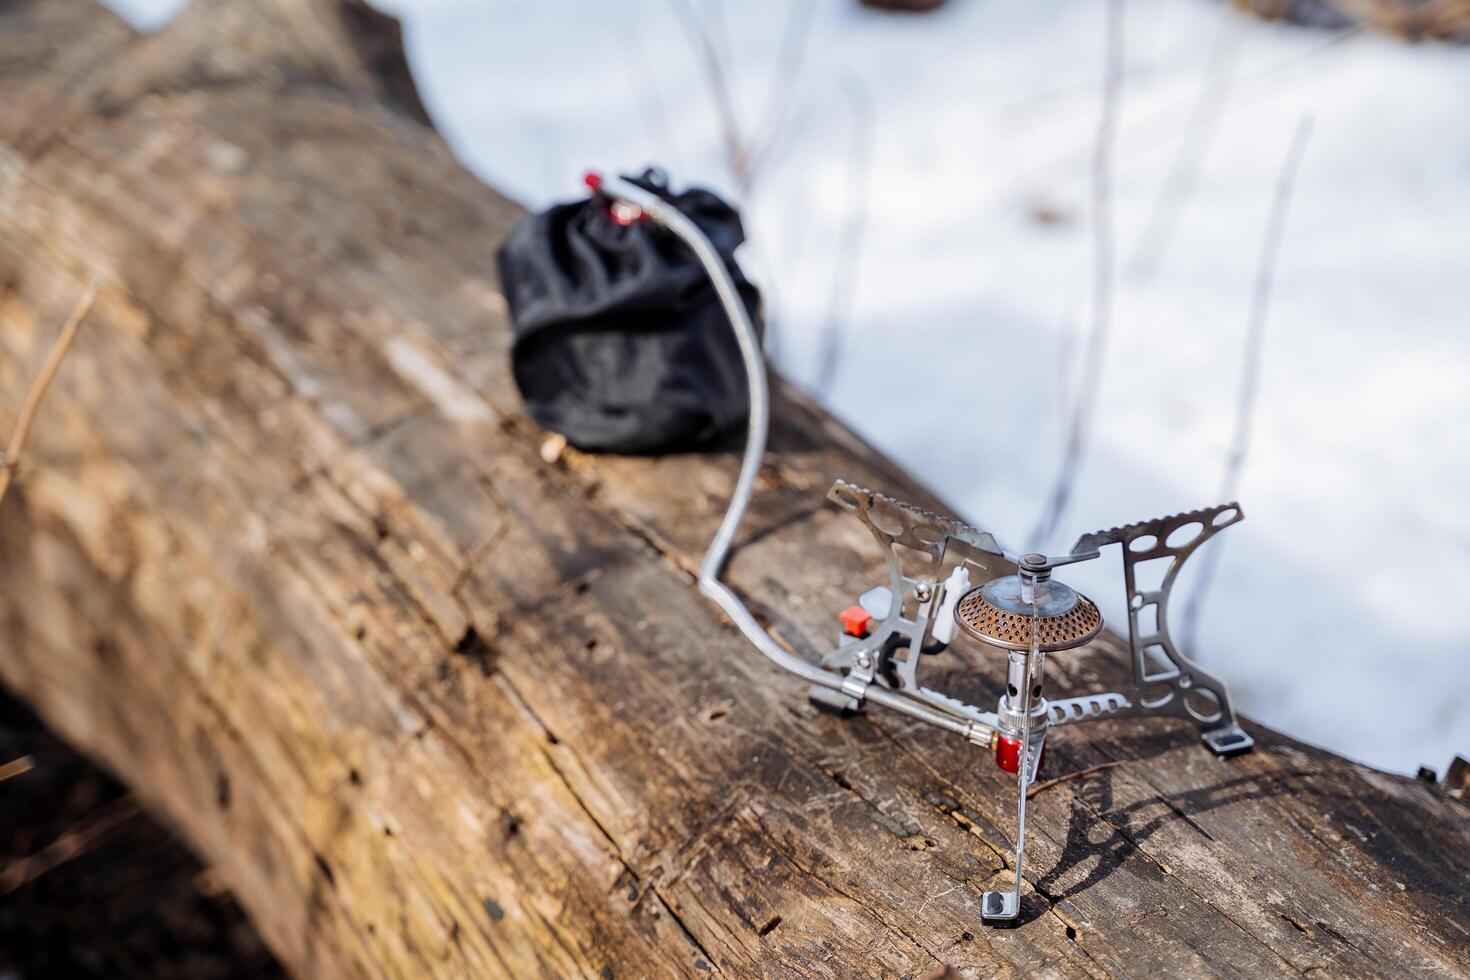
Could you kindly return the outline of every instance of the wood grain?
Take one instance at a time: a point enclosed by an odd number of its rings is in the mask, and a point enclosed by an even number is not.
[[[2,678],[70,739],[105,761],[212,860],[283,961],[300,976],[925,976],[944,963],[963,976],[1440,976],[1470,973],[1470,821],[1465,808],[1416,781],[1376,773],[1258,727],[1255,754],[1218,761],[1182,726],[1113,723],[1056,735],[1048,774],[1116,763],[1036,795],[1026,925],[1000,933],[978,925],[979,893],[1004,875],[1013,782],[962,741],[879,713],[843,721],[810,709],[800,686],[752,652],[692,586],[739,461],[733,451],[648,458],[540,457],[541,433],[523,416],[507,367],[509,325],[490,259],[520,209],[466,173],[425,120],[390,20],[348,0],[197,1],[162,33],[141,39],[89,0],[10,0],[0,18],[0,429],[84,278],[109,280],[34,433],[30,466],[0,510]],[[789,387],[778,385],[771,453],[731,578],[795,650],[814,650],[879,565],[865,531],[822,503],[830,479],[844,476],[935,507],[943,504]],[[1058,690],[1117,676],[1121,644],[1109,637],[1060,664]],[[995,663],[951,657],[946,684],[992,698]]]

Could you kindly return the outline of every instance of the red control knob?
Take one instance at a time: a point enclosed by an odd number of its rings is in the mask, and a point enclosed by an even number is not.
[[[838,616],[841,621],[847,634],[856,637],[866,637],[874,617],[865,609],[857,604],[842,611]]]
[[[1013,739],[1003,735],[997,735],[994,744],[994,753],[996,764],[1003,770],[1010,773],[1019,773],[1022,742],[1018,739]],[[1043,742],[1037,762],[1037,770],[1045,763],[1045,746]]]
[[[1013,774],[1019,772],[1021,741],[1004,736],[998,736],[994,745],[994,754],[997,765],[1005,771]]]

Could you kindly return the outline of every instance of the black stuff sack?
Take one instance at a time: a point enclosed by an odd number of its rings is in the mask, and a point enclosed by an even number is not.
[[[735,335],[708,277],[691,251],[671,233],[647,219],[623,225],[612,215],[607,197],[595,194],[587,200],[556,205],[515,225],[498,252],[498,269],[516,333],[511,355],[514,377],[530,415],[543,427],[563,434],[571,445],[587,451],[647,454],[707,444],[743,421],[749,411],[746,379]],[[696,223],[720,252],[759,331],[759,292],[743,275],[732,255],[745,237],[738,212],[714,193],[694,188],[674,195],[660,172],[651,170],[630,181],[662,197]]]

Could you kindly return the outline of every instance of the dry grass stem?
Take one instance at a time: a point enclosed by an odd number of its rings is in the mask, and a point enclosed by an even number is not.
[[[1128,267],[1129,274],[1142,278],[1151,277],[1164,257],[1197,185],[1227,103],[1233,78],[1235,62],[1240,50],[1241,31],[1234,15],[1226,9],[1215,35],[1183,139],[1173,159],[1168,174],[1135,245]]]
[[[36,853],[14,860],[0,870],[0,896],[9,895],[55,868],[87,853],[117,828],[140,812],[137,802],[130,796],[124,796],[105,805],[72,826],[52,843]]]
[[[747,128],[739,109],[732,80],[734,68],[727,30],[721,20],[718,40],[690,0],[668,0],[680,22],[703,71],[719,123],[727,163],[739,198],[744,201],[752,194],[758,173],[772,158],[795,117],[795,92],[805,66],[815,19],[816,4],[809,0],[788,5],[776,64],[770,78],[762,112]],[[723,19],[723,8],[716,4],[711,10]]]
[[[29,755],[16,758],[0,766],[0,783],[11,778],[25,774],[34,768],[34,761]]]
[[[1123,760],[1114,760],[1089,767],[1050,779],[1034,783],[1027,789],[1027,798],[1029,799],[1049,788],[1104,770],[1112,768],[1122,764]]]
[[[1237,394],[1234,433],[1218,499],[1223,502],[1235,499],[1248,453],[1258,399],[1266,326],[1279,252],[1295,181],[1312,129],[1311,116],[1303,116],[1296,127],[1279,175],[1258,266],[1247,331],[1240,384]],[[1218,543],[1214,548],[1206,549],[1199,562],[1197,585],[1184,609],[1182,634],[1186,650],[1194,649],[1197,630],[1204,602],[1219,559],[1220,549]]]
[[[1124,0],[1107,0],[1105,64],[1102,106],[1094,146],[1092,182],[1094,249],[1092,318],[1061,466],[1042,515],[1030,538],[1030,548],[1043,548],[1065,514],[1076,484],[1089,438],[1101,384],[1111,320],[1114,257],[1111,189],[1112,159],[1122,88],[1124,65]]]
[[[725,61],[714,38],[689,0],[670,0],[676,15],[682,23],[692,45],[698,54],[719,120],[727,161],[737,187],[745,188],[749,178],[747,150],[732,89],[727,74]]]
[[[844,329],[850,317],[859,278],[857,274],[866,232],[872,158],[875,141],[872,95],[857,78],[849,78],[844,86],[852,111],[852,126],[847,163],[848,203],[840,231],[833,272],[826,324],[819,350],[813,392],[819,400],[825,399],[831,392],[840,368],[845,347]]]
[[[0,501],[2,503],[23,454],[38,408],[74,339],[82,322],[90,311],[100,290],[100,283],[94,280],[90,284],[62,329],[38,375],[28,393],[0,463]]]

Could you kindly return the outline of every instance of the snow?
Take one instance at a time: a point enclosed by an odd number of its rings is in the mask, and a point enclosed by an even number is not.
[[[1470,471],[1464,428],[1470,420],[1470,126],[1465,125],[1470,51],[1257,23],[1210,0],[1128,0],[1124,78],[1112,174],[1117,269],[1111,331],[1088,451],[1072,504],[1050,549],[1066,548],[1077,533],[1217,502],[1230,445],[1253,285],[1281,162],[1304,114],[1312,126],[1275,270],[1253,437],[1239,492],[1248,519],[1207,547],[1223,549],[1201,624],[1197,658],[1229,681],[1242,711],[1291,735],[1402,773],[1470,752],[1470,602]],[[721,56],[743,132],[778,135],[742,201],[751,240],[744,257],[773,309],[776,363],[848,422],[1011,546],[1025,545],[1057,469],[1090,313],[1093,260],[1090,181],[1101,100],[1106,3],[954,0],[939,14],[904,18],[863,10],[852,0],[744,0],[520,3],[507,0],[395,0],[384,5],[404,19],[411,60],[430,110],[469,167],[533,207],[577,195],[581,170],[664,164],[679,183],[697,182],[736,196],[718,112],[683,10],[701,15]],[[1123,622],[1117,560],[1110,555],[1063,576],[1096,597],[1114,622]],[[156,27],[172,13],[173,0],[114,0],[137,24]],[[781,68],[783,37],[811,9],[811,36],[794,72]],[[827,383],[818,376],[835,309],[842,352]],[[1174,595],[1177,614],[1192,583],[1188,571]]]

